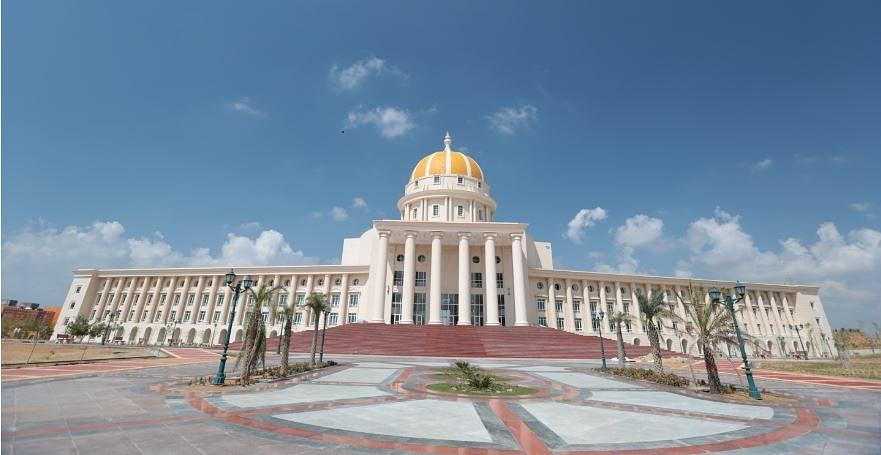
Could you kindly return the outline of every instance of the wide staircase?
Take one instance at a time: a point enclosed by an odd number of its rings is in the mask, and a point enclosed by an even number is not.
[[[573,359],[600,359],[600,339],[595,336],[583,336],[544,327],[497,327],[396,325],[360,323],[327,329],[325,339],[325,353],[332,354],[451,357],[520,358]],[[291,345],[291,352],[309,352],[312,340],[312,331],[294,333]],[[636,358],[650,353],[650,347],[626,344],[627,357]],[[617,349],[615,340],[605,339],[606,358],[617,357]],[[281,337],[268,339],[267,351],[274,352]],[[663,351],[664,356],[676,356],[673,352]],[[240,343],[232,344],[230,349],[238,349]],[[319,330],[319,344],[322,334]]]

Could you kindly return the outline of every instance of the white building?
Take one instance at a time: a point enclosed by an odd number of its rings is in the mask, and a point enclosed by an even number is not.
[[[444,149],[424,157],[415,166],[398,204],[400,220],[379,220],[358,238],[344,239],[341,265],[235,267],[238,276],[252,275],[258,284],[283,285],[282,304],[301,303],[310,292],[328,293],[332,307],[327,326],[362,322],[382,324],[541,325],[580,334],[597,335],[597,328],[590,315],[593,309],[630,312],[634,321],[625,328],[625,340],[637,344],[647,344],[647,335],[639,319],[636,295],[662,292],[680,315],[685,315],[673,292],[685,296],[689,279],[554,269],[551,243],[534,241],[527,232],[527,224],[496,221],[496,205],[482,169],[474,159],[451,148],[452,140],[447,133]],[[96,320],[114,321],[114,335],[127,343],[165,344],[171,341],[192,344],[221,344],[225,338],[232,294],[223,281],[228,268],[76,269],[55,333],[65,333],[67,323],[80,315]],[[760,339],[774,357],[781,354],[781,340],[787,352],[803,350],[793,327],[799,327],[801,337],[811,353],[820,355],[832,351],[831,332],[816,286],[747,283],[748,292],[739,319],[743,331]],[[693,343],[683,329],[665,321],[660,333],[666,348],[679,351]],[[233,325],[233,341],[241,340],[244,312],[240,301]],[[309,330],[311,315],[300,309],[296,311],[296,330]],[[732,281],[692,280],[696,286],[731,288]],[[281,332],[281,321],[271,321],[267,331],[272,337]],[[605,319],[602,335],[612,337],[611,327]]]

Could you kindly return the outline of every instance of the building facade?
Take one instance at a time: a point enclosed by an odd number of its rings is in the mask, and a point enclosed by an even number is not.
[[[452,139],[447,133],[443,149],[419,160],[397,204],[401,218],[397,220],[378,220],[358,238],[344,239],[340,265],[234,267],[239,278],[250,274],[258,284],[282,286],[281,305],[296,305],[295,330],[309,330],[314,316],[300,306],[311,291],[327,294],[331,307],[327,323],[329,327],[354,323],[513,326],[540,325],[579,334],[614,337],[608,318],[599,322],[590,316],[594,311],[630,313],[632,320],[624,329],[625,342],[647,344],[647,334],[639,316],[637,295],[662,293],[677,314],[686,317],[676,293],[686,301],[690,279],[555,269],[551,243],[535,241],[527,232],[527,224],[496,221],[496,204],[481,167],[473,158],[452,149]],[[78,316],[113,324],[114,337],[128,343],[155,344],[222,344],[231,312],[232,291],[223,283],[227,268],[76,269],[55,332],[64,334],[68,323]],[[832,355],[831,330],[816,286],[747,283],[748,292],[737,317],[743,331],[760,340],[762,349],[750,349],[755,354],[779,356],[805,349],[816,356]],[[681,324],[661,320],[662,345],[669,350],[695,352],[692,339]],[[231,340],[241,340],[248,302],[238,302]],[[692,279],[694,286],[729,288],[734,284],[730,281]],[[268,321],[267,333],[274,336],[282,331],[282,320]]]

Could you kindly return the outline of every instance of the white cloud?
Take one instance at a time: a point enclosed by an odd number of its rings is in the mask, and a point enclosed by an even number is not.
[[[341,69],[338,65],[333,65],[329,72],[329,78],[331,82],[336,88],[344,90],[353,90],[362,84],[365,79],[372,75],[392,74],[406,77],[406,75],[396,68],[387,64],[385,60],[372,56],[367,58],[357,61],[348,67]]]
[[[491,129],[501,134],[512,135],[534,123],[537,118],[537,108],[528,104],[515,107],[506,107],[486,117]]]
[[[626,220],[624,225],[618,227],[615,231],[615,240],[619,244],[636,248],[647,246],[660,239],[663,233],[663,222],[660,218],[655,218],[642,214],[638,214]]]
[[[765,159],[761,160],[756,163],[753,165],[753,169],[757,171],[762,171],[770,169],[773,165],[773,161],[770,157]]]
[[[881,232],[868,228],[852,230],[845,236],[840,233],[834,223],[826,222],[818,226],[816,240],[806,245],[797,239],[789,238],[779,241],[779,251],[764,251],[757,247],[749,234],[744,231],[738,218],[718,209],[712,218],[701,218],[691,223],[685,238],[691,256],[677,265],[677,273],[684,275],[695,275],[766,282],[792,282],[819,285],[829,316],[840,320],[878,313],[877,297],[881,292],[881,284],[877,278],[881,272]]]
[[[265,116],[266,114],[255,107],[253,101],[249,97],[245,96],[235,101],[230,104],[230,108],[234,111],[246,114],[253,116]]]
[[[377,107],[371,110],[361,111],[349,111],[345,124],[345,128],[355,128],[366,125],[373,125],[382,136],[388,138],[392,138],[400,136],[408,132],[416,126],[412,116],[409,111],[391,106],[386,107]]]
[[[343,207],[333,206],[329,212],[329,216],[331,220],[338,222],[346,221],[349,217],[348,213]]]
[[[355,208],[366,208],[367,204],[365,199],[361,197],[354,197],[352,201],[352,207]]]
[[[88,226],[70,226],[58,229],[41,222],[6,236],[3,243],[2,268],[3,297],[27,299],[47,305],[58,305],[70,283],[72,269],[80,267],[109,268],[190,266],[232,266],[318,263],[318,258],[305,256],[301,251],[294,250],[280,232],[270,229],[264,230],[254,237],[229,234],[221,246],[219,255],[212,255],[210,248],[198,248],[185,252],[175,249],[160,234],[149,237],[128,237],[122,224],[116,221],[98,221]]]
[[[594,226],[597,222],[607,218],[606,212],[602,207],[598,207],[591,209],[582,209],[569,221],[567,230],[564,234],[564,237],[569,239],[576,244],[582,243],[584,231],[589,227]]]
[[[849,205],[852,210],[859,212],[866,212],[870,210],[872,206],[872,204],[868,202],[861,202],[857,203],[852,203]]]

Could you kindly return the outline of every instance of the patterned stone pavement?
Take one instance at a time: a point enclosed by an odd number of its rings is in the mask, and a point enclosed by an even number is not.
[[[420,452],[469,454],[540,453],[695,453],[718,452],[745,453],[881,453],[881,392],[759,378],[759,384],[800,398],[793,406],[725,401],[593,374],[591,362],[513,361],[476,361],[541,391],[528,399],[475,399],[428,393],[432,367],[448,364],[446,359],[364,358],[337,358],[343,364],[293,380],[206,393],[175,388],[175,384],[197,375],[209,375],[217,365],[191,353],[188,363],[43,379],[2,383],[2,454],[85,453],[312,453],[332,451],[340,453],[387,453]],[[727,381],[737,383],[736,377],[726,376]]]

